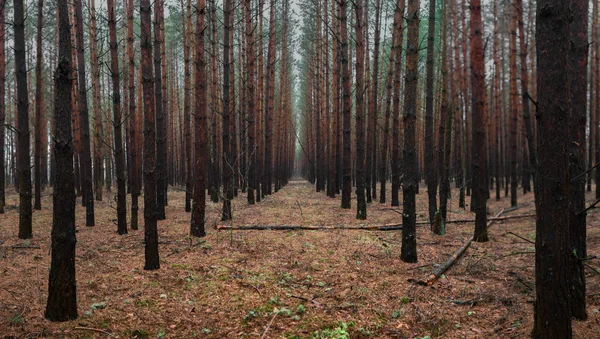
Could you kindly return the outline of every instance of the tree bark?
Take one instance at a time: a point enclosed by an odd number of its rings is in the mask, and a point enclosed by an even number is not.
[[[403,151],[404,159],[403,202],[403,211],[402,218],[403,222],[401,256],[401,260],[405,262],[412,263],[417,262],[416,235],[416,229],[415,225],[416,219],[416,191],[418,183],[417,178],[417,158],[415,145],[417,100],[418,70],[419,16],[419,0],[408,0],[407,15],[407,24],[408,30],[406,59],[407,61],[406,70],[404,100],[404,147]]]
[[[128,110],[130,125],[130,132],[131,146],[129,150],[131,161],[130,165],[132,174],[131,183],[132,188],[131,191],[131,230],[138,230],[138,200],[141,189],[141,165],[140,156],[142,144],[139,141],[139,135],[141,131],[138,127],[140,118],[137,114],[135,95],[135,72],[134,49],[134,37],[133,33],[134,29],[134,0],[128,0],[127,9],[127,42],[128,64],[128,77],[129,97]]]
[[[401,169],[400,160],[400,92],[402,51],[403,31],[404,27],[403,20],[403,16],[405,5],[404,0],[399,0],[396,9],[396,15],[400,15],[399,20],[394,23],[398,25],[393,28],[398,34],[398,44],[395,49],[395,71],[393,79],[393,103],[392,150],[391,168],[392,176],[391,206],[400,206],[399,197]],[[415,100],[415,110],[416,108],[416,98]],[[416,89],[414,94],[416,97]]]
[[[571,140],[563,135],[569,128],[570,96],[565,94],[570,91],[568,70],[569,58],[569,19],[572,14],[579,15],[570,11],[570,2],[558,0],[539,0],[537,4],[536,26],[538,106],[536,117],[537,123],[538,166],[536,168],[535,202],[536,206],[536,253],[535,257],[536,297],[534,304],[534,327],[532,333],[533,338],[572,338],[570,297],[569,295],[570,281],[568,274],[570,250],[569,245],[569,188],[568,151]]]
[[[340,53],[342,73],[342,96],[343,136],[343,155],[342,188],[342,198],[341,207],[344,209],[351,209],[351,203],[352,169],[351,126],[351,89],[350,68],[348,58],[348,44],[347,21],[347,0],[339,0],[339,11],[338,15],[340,22]]]
[[[86,73],[85,66],[86,63],[84,49],[82,2],[84,0],[75,0],[76,9],[75,13],[76,19],[77,58],[78,78],[79,93],[77,102],[78,106],[80,122],[80,132],[83,149],[81,156],[82,198],[85,199],[86,215],[86,226],[95,226],[94,207],[94,202],[92,184],[92,178],[91,153],[89,129],[89,119],[87,97]]]
[[[151,9],[150,0],[140,0],[140,21],[141,33],[140,37],[141,53],[142,80],[144,103],[144,162],[143,166],[144,178],[144,216],[145,270],[152,270],[160,268],[158,245],[158,239],[156,207],[156,196],[157,192],[156,187],[156,135],[154,81],[152,70],[152,51],[151,28]]]
[[[223,122],[222,134],[223,142],[223,188],[224,196],[221,220],[224,221],[232,219],[231,201],[233,198],[233,164],[234,160],[230,150],[231,142],[230,127],[231,123],[230,100],[230,40],[231,28],[230,19],[233,10],[231,0],[225,0],[223,9],[224,17],[223,52],[223,112],[222,110]]]
[[[115,166],[117,182],[117,231],[119,235],[127,234],[126,191],[125,157],[123,148],[120,85],[119,58],[118,52],[116,22],[116,10],[114,0],[107,0],[108,15],[109,37],[111,60],[111,66],[110,70],[112,81],[113,127],[114,131],[114,148]]]
[[[207,139],[208,135],[207,130],[207,121],[206,110],[207,106],[205,49],[204,42],[204,19],[206,7],[205,0],[198,0],[197,5],[197,10],[195,54],[196,57],[195,62],[196,82],[195,89],[195,154],[194,199],[190,232],[191,236],[202,237],[206,236],[205,229],[206,184],[206,169]]]
[[[429,219],[433,224],[437,208],[437,174],[435,170],[436,166],[434,154],[435,137],[434,128],[434,55],[435,30],[436,0],[429,0],[429,7],[428,33],[427,44],[426,79],[425,139],[425,157],[424,162],[425,178],[427,186]],[[440,162],[437,166],[443,166]]]
[[[42,47],[43,4],[43,0],[38,0],[36,50],[36,92],[35,96],[36,100],[35,115],[35,135],[34,158],[34,167],[35,171],[34,175],[35,181],[35,191],[34,210],[41,210],[42,162],[42,108],[44,104],[43,99],[43,85],[42,64],[43,60]],[[0,95],[5,95],[1,91]]]
[[[6,68],[5,58],[6,60],[5,51],[5,14],[6,0],[0,0],[0,93],[3,93],[0,96],[0,214],[4,214],[4,207],[6,202],[5,195],[5,177],[6,173],[5,156],[5,131],[6,109],[5,97],[4,95],[6,88]]]
[[[365,111],[364,94],[365,90],[364,85],[364,40],[364,29],[363,16],[363,7],[362,0],[355,0],[356,22],[356,130],[356,169],[357,211],[356,218],[360,220],[365,220],[367,216],[366,206],[365,187],[366,182],[365,169]]]
[[[58,50],[59,56],[58,65],[54,75],[55,89],[55,97],[54,116],[55,124],[53,149],[56,168],[53,199],[53,219],[51,237],[52,249],[47,302],[44,317],[51,321],[67,321],[77,318],[76,268],[75,263],[76,236],[75,229],[75,196],[73,170],[73,148],[71,122],[73,109],[71,105],[72,89],[72,81],[71,30],[68,11],[68,0],[58,0],[57,5],[59,25]]]
[[[32,238],[32,203],[30,157],[29,103],[28,96],[27,71],[25,45],[25,29],[24,6],[23,0],[14,0],[14,50],[16,73],[17,96],[18,132],[18,156],[17,160],[18,164],[20,206],[19,209],[19,239],[25,239]]]
[[[487,173],[486,169],[487,165],[487,137],[485,121],[485,100],[486,96],[484,51],[483,46],[483,27],[481,11],[481,0],[472,0],[470,6],[471,29],[470,34],[471,85],[472,91],[472,138],[473,142],[472,149],[472,183],[473,187],[472,202],[472,207],[476,214],[476,220],[473,240],[477,242],[483,242],[488,241],[487,224]]]
[[[166,219],[165,209],[166,201],[165,197],[166,195],[166,142],[167,138],[166,131],[166,114],[163,103],[163,95],[167,95],[163,91],[162,81],[161,48],[161,27],[164,15],[163,8],[164,0],[155,0],[153,29],[154,39],[153,51],[154,55],[154,90],[155,94],[154,99],[156,118],[156,211],[157,221]]]
[[[582,212],[585,208],[585,176],[580,176],[585,170],[585,149],[586,127],[587,95],[588,33],[588,1],[582,0],[570,0],[570,7],[572,15],[570,23],[570,34],[569,67],[568,71],[571,103],[569,114],[569,123],[570,139],[568,152],[569,156],[569,176],[578,180],[570,180],[569,195],[570,202],[569,207],[569,240],[570,264],[568,276],[570,280],[570,303],[572,316],[577,320],[587,320],[585,296],[586,294],[585,273],[582,259],[587,257],[586,238],[586,213]]]

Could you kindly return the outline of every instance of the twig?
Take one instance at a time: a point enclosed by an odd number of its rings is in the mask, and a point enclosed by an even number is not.
[[[583,264],[597,274],[600,274],[600,271],[599,271],[590,265],[585,263]]]
[[[115,336],[108,332],[104,330],[100,329],[85,327],[74,327],[75,330],[78,330],[91,331],[105,334],[111,337],[116,338]]]
[[[579,215],[586,213],[589,210],[595,208],[595,207],[599,202],[600,204],[600,199],[598,199],[588,207],[582,211],[576,214]]]
[[[599,166],[600,166],[600,162],[599,162],[594,165],[594,166],[590,168],[585,172],[571,179],[571,182],[573,182],[581,177],[586,175]]]
[[[519,235],[512,232],[508,232],[505,234],[510,234],[515,236],[523,240],[532,244],[534,244],[536,243]]]
[[[277,315],[277,312],[274,312],[274,314],[270,321],[265,329],[265,330],[261,336],[261,339],[264,339],[273,322]]]
[[[412,282],[415,282],[419,285],[426,286],[430,286],[454,264],[458,258],[462,256],[466,250],[471,244],[474,238],[470,237],[461,247],[454,252],[446,262],[435,270],[425,281],[419,280],[420,281],[408,280]],[[505,209],[503,209],[494,217],[497,218],[505,212]],[[494,221],[494,220],[490,220],[487,225],[489,228]]]

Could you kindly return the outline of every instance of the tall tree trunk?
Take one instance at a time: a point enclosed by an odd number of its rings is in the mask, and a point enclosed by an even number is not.
[[[471,29],[470,34],[471,83],[472,93],[472,138],[473,142],[472,149],[472,183],[473,187],[472,202],[473,208],[476,214],[476,220],[473,241],[482,242],[488,241],[487,224],[487,173],[486,169],[487,165],[487,141],[485,119],[485,100],[486,96],[484,51],[483,46],[483,27],[481,11],[481,0],[472,0],[470,6]]]
[[[230,19],[233,10],[231,0],[225,0],[223,9],[224,19],[223,50],[223,108],[222,112],[223,120],[222,134],[223,146],[223,190],[224,194],[223,205],[221,220],[226,221],[232,219],[231,201],[233,197],[234,184],[233,179],[233,168],[234,158],[230,149],[231,143],[230,127],[231,123],[230,98],[230,34],[232,34],[231,20]]]
[[[342,200],[341,207],[345,209],[351,209],[352,170],[351,123],[351,84],[348,47],[347,18],[347,0],[340,0],[338,17],[340,21],[340,47],[342,75],[342,107],[343,125],[342,129],[343,133],[343,155],[342,188]]]
[[[18,156],[17,160],[18,164],[20,205],[19,210],[19,239],[25,239],[32,238],[32,203],[30,157],[29,103],[28,96],[27,71],[25,46],[25,30],[24,7],[23,0],[14,0],[14,50],[16,73],[18,122]]]
[[[407,25],[408,29],[406,58],[407,62],[406,68],[404,106],[404,173],[405,177],[403,181],[403,222],[402,237],[401,260],[405,262],[412,263],[417,262],[416,239],[416,201],[415,196],[418,183],[417,180],[417,157],[415,145],[417,100],[418,70],[419,0],[408,0]]]
[[[198,0],[197,5],[197,12],[195,54],[196,57],[195,62],[196,82],[195,89],[195,164],[194,187],[194,199],[190,232],[191,236],[202,237],[206,235],[204,226],[205,222],[206,190],[206,169],[207,139],[208,135],[207,131],[206,102],[207,97],[206,88],[206,69],[204,39],[204,19],[206,7],[206,0]]]
[[[154,59],[154,90],[155,94],[154,98],[156,115],[156,205],[156,212],[157,220],[162,220],[166,219],[165,211],[166,199],[165,200],[166,192],[166,141],[167,137],[166,132],[166,114],[163,103],[163,95],[167,95],[163,91],[162,81],[161,48],[161,27],[164,15],[163,8],[164,0],[156,0],[154,10],[154,43],[153,47]]]
[[[36,102],[35,113],[35,135],[34,158],[34,167],[35,171],[34,175],[35,181],[35,192],[34,209],[41,210],[41,198],[42,174],[41,170],[42,156],[42,108],[44,104],[43,99],[43,85],[42,64],[43,60],[42,47],[42,36],[43,14],[43,0],[38,0],[38,7],[36,47],[36,91],[35,98]],[[4,95],[3,91],[0,95]]]
[[[587,320],[585,296],[586,294],[585,273],[582,259],[587,257],[586,238],[586,213],[581,212],[585,210],[585,174],[585,153],[587,94],[587,69],[589,44],[588,43],[588,10],[589,2],[585,0],[570,0],[570,8],[573,15],[570,24],[570,41],[568,78],[571,104],[569,114],[569,123],[570,139],[568,151],[569,157],[569,177],[579,179],[570,181],[569,194],[570,203],[569,218],[569,242],[570,262],[568,276],[570,280],[570,303],[572,316],[577,320]]]
[[[396,47],[395,52],[395,66],[393,94],[393,103],[392,152],[391,170],[392,174],[392,190],[391,195],[392,197],[391,206],[400,206],[399,197],[401,169],[400,166],[400,90],[401,74],[402,48],[403,24],[404,0],[400,0],[400,5],[395,9],[400,12],[400,21],[397,22],[398,25],[393,28],[398,31],[399,43]],[[416,97],[416,89],[414,94]]]
[[[191,0],[187,0],[185,15],[182,15],[183,25],[184,71],[184,113],[185,155],[185,180],[186,184],[185,203],[185,212],[191,212],[192,183],[193,177],[192,169],[191,130],[191,126],[190,91],[191,83],[190,60],[190,50],[192,37],[191,24],[192,26],[191,7]],[[182,12],[184,11],[182,0]]]
[[[442,34],[441,33],[442,48],[441,73],[442,77],[440,117],[438,137],[438,167],[440,191],[439,198],[440,200],[439,215],[436,215],[435,222],[432,230],[434,234],[445,235],[445,227],[447,216],[447,203],[449,195],[449,172],[451,143],[452,137],[452,120],[454,105],[450,105],[451,92],[448,90],[449,86],[448,75],[448,38],[446,26],[447,22],[448,8],[446,3],[443,3],[441,26]]]
[[[211,201],[217,203],[219,200],[219,191],[221,180],[220,161],[218,160],[222,158],[219,148],[219,141],[217,137],[217,131],[220,124],[217,123],[219,116],[218,112],[219,102],[220,99],[218,93],[218,72],[217,59],[219,59],[219,48],[217,48],[218,41],[217,34],[216,18],[217,12],[215,2],[215,0],[211,0],[211,49],[212,57],[210,58],[211,76],[211,106],[212,140],[212,170],[213,176],[211,180]],[[192,40],[190,34],[190,42]]]
[[[275,33],[276,28],[275,23],[275,0],[270,0],[270,7],[269,34],[267,55],[266,80],[266,92],[265,97],[266,101],[265,114],[264,118],[265,122],[264,130],[265,134],[265,157],[263,181],[263,190],[265,195],[270,195],[272,191],[271,185],[272,187],[273,147],[273,122],[274,108],[275,78],[275,47],[276,40]]]
[[[75,0],[76,8],[75,14],[76,18],[77,54],[78,82],[79,90],[78,101],[78,106],[80,122],[80,132],[83,149],[81,156],[81,170],[83,198],[85,199],[86,215],[86,226],[95,226],[94,213],[94,202],[92,186],[92,179],[91,152],[89,129],[89,119],[87,99],[87,88],[85,64],[86,64],[84,49],[82,0]]]
[[[90,32],[89,36],[90,44],[91,77],[92,83],[92,109],[95,121],[94,126],[94,169],[93,173],[94,177],[95,197],[96,201],[102,201],[103,189],[103,170],[102,161],[104,152],[103,131],[100,88],[100,73],[97,48],[97,30],[96,17],[95,0],[90,0]]]
[[[521,66],[521,89],[523,113],[523,119],[528,148],[529,158],[528,157],[529,165],[529,171],[533,173],[535,172],[536,161],[534,137],[531,120],[529,93],[529,75],[527,65],[527,43],[525,40],[525,35],[523,17],[523,0],[516,0],[515,8],[516,8],[518,18],[520,58]],[[529,179],[529,173],[525,176]],[[535,176],[534,179],[534,186],[535,184]]]
[[[6,173],[5,156],[5,136],[6,104],[4,95],[6,88],[6,68],[5,58],[6,60],[5,51],[5,14],[6,0],[0,0],[0,94],[0,169],[0,214],[4,214],[4,207],[6,202],[5,195],[5,177]]]
[[[245,7],[246,41],[247,50],[246,51],[247,66],[246,71],[247,98],[248,102],[248,150],[249,154],[248,179],[247,200],[250,205],[255,204],[255,195],[254,197],[256,182],[256,126],[255,121],[256,117],[255,96],[255,80],[254,75],[255,71],[254,34],[253,36],[254,27],[252,21],[252,0],[244,0]]]
[[[367,185],[371,186],[371,192],[372,200],[376,200],[377,196],[376,186],[377,180],[377,134],[379,133],[378,128],[379,92],[379,64],[381,25],[381,0],[376,0],[375,11],[375,26],[374,43],[373,66],[373,71],[371,83],[372,88],[371,92],[369,126],[370,131],[368,136],[369,142],[367,153],[367,164],[369,173],[367,176]]]
[[[65,321],[77,318],[76,270],[75,259],[76,240],[75,219],[75,211],[76,199],[74,187],[73,164],[73,151],[71,121],[72,109],[71,103],[72,91],[72,79],[71,32],[67,0],[58,0],[57,4],[59,27],[59,56],[58,65],[54,75],[55,89],[55,107],[54,116],[55,124],[53,148],[56,167],[53,200],[53,219],[51,237],[52,245],[51,263],[49,279],[47,304],[44,317],[52,321]]]
[[[518,106],[517,77],[517,63],[516,59],[517,55],[516,44],[516,28],[517,24],[516,11],[511,4],[506,3],[507,9],[510,8],[509,40],[510,58],[509,56],[510,66],[510,84],[509,82],[510,100],[509,106],[510,108],[510,164],[510,184],[511,206],[517,206],[517,187],[518,183],[517,172],[517,161],[518,155],[517,142]]]
[[[122,235],[127,233],[126,192],[125,158],[123,149],[120,86],[119,57],[118,52],[116,22],[116,10],[114,0],[107,0],[108,15],[109,37],[110,42],[111,66],[110,70],[112,81],[113,126],[114,130],[114,148],[115,166],[117,182],[117,232]]]
[[[135,94],[135,72],[134,49],[134,37],[133,33],[134,29],[134,0],[128,0],[127,7],[127,42],[128,64],[128,77],[129,97],[128,110],[130,125],[130,132],[131,146],[129,150],[131,161],[131,174],[132,172],[131,184],[132,188],[131,193],[131,230],[138,230],[138,200],[141,189],[141,153],[140,155],[142,145],[139,141],[139,135],[141,131],[138,127],[140,116],[137,114]]]
[[[145,270],[152,270],[160,268],[158,245],[158,239],[156,207],[156,135],[154,83],[152,71],[152,51],[151,28],[151,9],[150,0],[140,0],[140,19],[141,33],[140,37],[141,51],[141,56],[144,105],[144,162],[143,166],[144,178],[144,214]]]
[[[429,0],[429,7],[428,33],[427,44],[426,79],[426,102],[425,125],[425,157],[424,161],[425,173],[425,178],[427,185],[428,199],[429,221],[433,224],[435,218],[435,214],[437,210],[437,181],[436,165],[434,155],[435,138],[434,125],[434,53],[435,31],[436,0]],[[437,166],[443,166],[440,162]]]
[[[569,245],[569,222],[570,216],[568,152],[572,140],[563,135],[569,128],[570,96],[565,94],[569,93],[569,63],[570,29],[569,24],[571,16],[579,18],[580,13],[570,11],[570,2],[559,0],[538,0],[537,5],[536,26],[538,106],[536,115],[537,123],[538,166],[536,166],[535,202],[536,206],[536,253],[535,257],[536,295],[534,306],[534,327],[532,333],[533,338],[572,338],[570,297],[569,258],[572,254]]]
[[[365,172],[365,107],[364,98],[364,53],[364,29],[363,16],[363,7],[362,0],[356,0],[355,4],[356,18],[356,137],[356,168],[357,176],[356,180],[357,200],[357,213],[356,218],[360,220],[365,220],[367,216],[365,190],[366,179]]]
[[[397,0],[395,7],[394,21],[392,30],[391,47],[391,51],[389,55],[388,68],[386,83],[385,117],[381,155],[379,171],[380,185],[380,198],[379,202],[382,204],[386,203],[386,193],[387,169],[389,142],[389,127],[390,123],[391,109],[395,63],[395,56],[402,44],[402,37],[399,37],[403,22],[404,0]]]

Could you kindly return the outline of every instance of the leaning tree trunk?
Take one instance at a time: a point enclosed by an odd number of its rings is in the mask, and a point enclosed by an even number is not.
[[[487,157],[487,141],[485,119],[485,96],[486,98],[484,54],[482,33],[483,35],[483,29],[480,0],[472,0],[470,5],[471,15],[470,46],[471,74],[472,102],[472,138],[473,142],[472,149],[472,178],[473,192],[472,199],[473,209],[476,214],[476,220],[473,240],[477,242],[484,242],[488,240],[486,206],[487,208],[487,173],[486,169]]]
[[[75,0],[76,8],[76,34],[77,48],[78,88],[79,92],[78,99],[78,106],[80,122],[80,132],[83,149],[81,156],[81,173],[83,186],[82,189],[83,193],[82,196],[85,200],[86,214],[86,226],[94,226],[94,202],[92,186],[92,173],[91,152],[89,126],[89,119],[87,97],[87,86],[86,77],[83,28],[82,0]]]
[[[56,169],[55,174],[53,201],[53,219],[51,236],[52,250],[47,303],[44,317],[52,321],[65,321],[77,318],[76,274],[75,257],[76,241],[75,218],[75,208],[76,200],[74,187],[73,164],[73,148],[71,122],[73,109],[71,105],[72,89],[72,79],[71,32],[68,10],[68,0],[58,0],[57,5],[59,25],[58,49],[58,65],[54,75],[55,89],[55,95],[54,116],[55,124],[53,149]]]
[[[25,47],[25,29],[24,6],[23,0],[14,0],[14,49],[16,73],[18,124],[18,155],[17,159],[18,163],[19,185],[20,206],[19,211],[19,239],[25,239],[32,238],[32,218],[30,152],[29,108],[27,76],[26,54]]]
[[[564,133],[569,130],[570,96],[565,94],[570,92],[568,66],[569,62],[570,30],[569,23],[574,13],[576,18],[580,15],[570,11],[570,2],[561,0],[538,0],[537,5],[536,26],[538,106],[536,117],[537,123],[538,166],[536,168],[535,200],[536,210],[536,253],[535,257],[536,295],[534,306],[534,327],[532,333],[533,338],[572,338],[570,298],[569,258],[572,254],[569,245],[569,187],[568,152],[571,139],[565,137]]]
[[[36,102],[35,113],[35,135],[34,158],[34,167],[35,171],[34,175],[35,181],[35,196],[34,209],[41,210],[41,204],[42,166],[42,118],[43,96],[43,87],[42,64],[43,60],[42,47],[42,36],[43,14],[43,0],[38,0],[37,34],[36,41],[36,91],[35,98]],[[0,91],[0,95],[4,95],[4,93]]]
[[[419,0],[409,0],[407,10],[407,25],[408,29],[407,44],[405,89],[404,104],[404,172],[405,178],[403,181],[403,222],[401,256],[401,260],[405,262],[412,263],[417,262],[416,237],[416,201],[415,197],[418,183],[417,180],[417,158],[415,145],[417,100],[418,68],[419,4]]]
[[[142,61],[141,59],[144,103],[144,162],[143,166],[144,178],[144,222],[145,262],[144,269],[149,270],[160,269],[158,246],[158,240],[156,206],[156,151],[155,147],[156,143],[154,91],[154,81],[152,73],[152,51],[151,28],[151,9],[150,0],[140,0],[140,21],[141,33],[140,40]]]
[[[202,237],[206,236],[205,229],[206,185],[206,168],[207,140],[208,136],[207,129],[207,121],[206,110],[207,106],[206,79],[206,69],[204,39],[204,19],[206,7],[206,0],[198,0],[197,5],[198,6],[196,27],[195,58],[195,72],[196,76],[195,93],[195,153],[194,196],[190,234],[196,237]]]
[[[118,51],[116,25],[116,10],[114,0],[107,0],[108,14],[109,38],[110,43],[111,65],[110,69],[112,81],[113,124],[114,132],[114,148],[115,166],[117,181],[117,232],[122,235],[127,233],[126,208],[126,188],[125,165],[125,158],[123,148],[120,85],[119,60]]]

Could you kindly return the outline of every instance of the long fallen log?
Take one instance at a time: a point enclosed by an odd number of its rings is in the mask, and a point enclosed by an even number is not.
[[[384,231],[402,230],[402,224],[387,224],[385,225],[351,226],[338,225],[330,226],[318,226],[296,225],[242,225],[238,226],[218,225],[214,228],[218,230],[361,230]],[[489,222],[521,218],[535,217],[535,214],[523,214],[525,215],[504,216],[502,217],[496,216],[488,218]],[[445,223],[464,223],[475,222],[475,219],[458,219],[454,220],[449,220]],[[431,224],[429,221],[417,221],[416,225],[422,226]]]
[[[455,263],[457,259],[461,257],[469,246],[470,246],[474,238],[470,237],[467,241],[466,240],[460,248],[456,250],[444,264],[439,267],[425,280],[414,281],[413,279],[408,281],[415,282],[419,285],[426,286],[430,286],[436,281]],[[487,224],[487,227],[490,227],[494,221],[502,215],[506,211],[503,208],[495,217],[490,219]]]
[[[345,226],[341,225],[327,226],[313,226],[291,225],[260,225],[238,226],[219,225],[215,227],[218,230],[360,230],[383,231],[402,230],[402,224],[398,224],[396,225],[386,225],[364,226]]]

